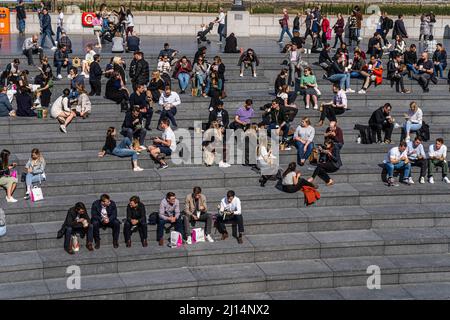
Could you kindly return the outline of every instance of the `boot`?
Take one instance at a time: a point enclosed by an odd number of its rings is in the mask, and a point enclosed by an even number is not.
[[[119,246],[119,244],[117,240],[114,240],[113,242],[113,246],[114,248],[118,248]]]
[[[89,242],[86,244],[86,248],[90,251],[93,251],[94,250],[93,246],[91,242]]]
[[[96,250],[100,249],[100,240],[96,240],[95,243],[95,249],[98,249]]]
[[[142,246],[145,247],[149,246],[148,245],[147,239],[144,239],[142,242]]]

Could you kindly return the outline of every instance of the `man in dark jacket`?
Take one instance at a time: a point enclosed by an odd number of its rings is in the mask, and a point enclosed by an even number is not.
[[[26,19],[26,12],[24,7],[23,0],[19,0],[18,4],[16,7],[16,18],[17,18],[19,34],[23,36],[24,34],[25,36],[25,29],[26,23],[25,25]]]
[[[90,219],[84,204],[78,201],[75,206],[69,209],[64,223],[65,233],[64,249],[70,254],[74,254],[72,247],[71,238],[73,234],[79,233],[82,238],[87,234],[87,239],[86,246],[89,251],[93,251],[93,226]]]
[[[382,52],[382,45],[381,40],[382,42],[382,37],[380,33],[376,32],[375,32],[373,37],[369,39],[368,46],[367,54],[369,55],[373,55],[377,58],[381,58]]]
[[[10,116],[11,112],[13,109],[8,97],[7,96],[7,88],[2,86],[0,86],[0,117],[6,117]]]
[[[268,127],[267,126],[268,133],[269,135],[272,129],[276,129],[280,131],[280,134],[282,130],[283,140],[286,140],[289,130],[289,121],[287,113],[284,107],[281,107],[277,99],[273,99],[275,100],[272,100],[272,105],[268,112],[270,112],[270,123]]]
[[[395,39],[397,35],[400,35],[403,39],[408,38],[407,32],[404,23],[403,18],[403,14],[399,14],[398,18],[399,19],[395,21],[393,29],[392,38],[393,39]]]
[[[238,47],[237,42],[237,38],[236,38],[234,33],[231,33],[225,40],[225,44],[224,53],[238,53],[240,52],[237,47]]]
[[[406,66],[409,73],[409,77],[411,77],[411,73],[417,74],[419,72],[416,70],[417,64],[417,51],[416,46],[415,44],[411,44],[409,49],[404,53],[404,63]]]
[[[210,127],[213,121],[217,121],[222,128],[228,128],[229,122],[229,116],[228,111],[224,109],[224,106],[223,101],[219,100],[217,106],[209,113],[208,128]]]
[[[389,40],[388,42],[387,36],[389,32],[393,27],[393,20],[391,19],[387,16],[387,12],[384,12],[382,18],[382,26],[381,24],[382,32],[382,36],[384,44],[384,46],[388,46],[389,44]]]
[[[56,68],[57,77],[58,79],[62,79],[61,70],[62,68],[66,68],[68,74],[71,67],[72,67],[72,63],[70,62],[67,50],[67,48],[65,45],[61,45],[58,47],[60,48],[55,51],[54,58],[54,65]]]
[[[135,52],[140,50],[139,46],[140,44],[140,39],[136,34],[136,32],[133,32],[132,35],[127,38],[127,50],[131,52]]]
[[[150,126],[153,114],[153,108],[150,107],[147,98],[145,85],[143,84],[137,84],[135,91],[130,95],[130,100],[129,98],[130,106],[139,106],[141,114],[145,117],[146,120],[145,125],[145,129],[149,131],[151,130]]]
[[[54,34],[52,29],[51,22],[51,18],[48,12],[47,8],[44,8],[42,12],[43,13],[41,22],[42,26],[42,30],[41,47],[44,47],[46,37],[49,37],[52,44],[53,45],[52,50],[57,50],[56,45],[54,40],[52,36]]]
[[[149,81],[149,65],[147,61],[143,58],[143,53],[138,51],[134,53],[134,58],[130,65],[130,76],[133,87],[133,90],[136,90],[136,86],[140,84],[145,85],[147,85]]]
[[[117,207],[115,202],[111,200],[109,195],[103,194],[100,199],[93,202],[91,209],[91,220],[93,227],[93,236],[95,243],[95,249],[100,249],[100,228],[106,229],[107,228],[112,228],[113,244],[114,249],[119,247],[118,241],[120,230],[120,223],[117,217]]]
[[[132,106],[130,110],[126,112],[125,118],[122,125],[122,130],[121,134],[125,137],[128,137],[131,141],[135,138],[139,139],[140,145],[143,146],[145,142],[146,130],[143,125],[143,116],[140,111],[140,107],[136,107]],[[144,146],[144,150],[146,149]]]
[[[381,131],[384,131],[385,136],[384,143],[391,143],[391,137],[394,126],[394,122],[390,114],[392,109],[391,103],[386,103],[384,106],[379,108],[373,112],[369,120],[369,124],[371,131],[371,141],[377,141],[377,143],[382,143],[381,136]]]
[[[129,203],[127,207],[127,215],[123,231],[126,244],[126,247],[131,247],[131,235],[133,231],[138,230],[140,235],[141,242],[143,247],[148,247],[147,236],[147,229],[146,212],[145,205],[141,202],[139,197],[134,196],[130,198]]]
[[[94,61],[90,64],[89,77],[89,81],[91,88],[91,92],[88,94],[91,96],[95,95],[97,96],[101,96],[101,80],[103,73],[103,71],[100,65],[100,55],[98,54],[93,55]]]

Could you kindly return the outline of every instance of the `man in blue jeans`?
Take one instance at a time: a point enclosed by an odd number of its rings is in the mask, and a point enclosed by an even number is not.
[[[294,38],[293,37],[289,29],[289,22],[288,24],[289,18],[288,13],[286,8],[284,8],[283,11],[283,17],[280,21],[281,28],[282,28],[279,40],[279,43],[283,43],[283,37],[286,32],[290,39]]]
[[[48,12],[47,8],[44,8],[42,12],[43,13],[42,18],[42,30],[41,47],[43,48],[45,43],[46,37],[50,38],[50,40],[53,46],[53,47],[50,49],[55,50],[57,49],[56,44],[52,36],[53,34],[51,23],[51,18]]]
[[[16,18],[17,16],[19,34],[22,35],[26,34],[25,33],[26,19],[26,12],[24,7],[23,0],[19,0],[18,3],[18,5],[16,7]]]
[[[175,193],[171,192],[168,192],[165,198],[161,200],[159,211],[159,218],[157,228],[157,240],[160,246],[164,246],[164,228],[166,224],[170,224],[175,227],[175,230],[181,233],[183,232],[183,221],[182,217],[180,213],[180,206],[179,201],[176,197]]]
[[[411,168],[411,165],[408,158],[407,147],[407,142],[401,141],[398,147],[394,147],[390,149],[390,150],[386,155],[384,161],[384,165],[387,171],[388,182],[388,186],[395,186],[393,177],[394,170],[403,170],[403,182],[409,185],[410,183],[409,176]]]

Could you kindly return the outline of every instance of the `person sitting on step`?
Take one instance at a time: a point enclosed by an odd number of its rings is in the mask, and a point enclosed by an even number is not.
[[[161,138],[157,137],[153,140],[153,145],[148,147],[148,151],[151,157],[154,161],[160,165],[159,169],[164,169],[168,167],[168,164],[162,159],[166,156],[170,156],[176,149],[176,137],[174,131],[170,127],[170,123],[168,118],[161,118],[160,128],[163,132]]]
[[[244,223],[242,215],[241,201],[235,194],[234,190],[229,190],[226,195],[221,201],[219,207],[219,213],[217,217],[217,227],[218,231],[222,234],[222,240],[228,239],[228,233],[225,224],[230,223],[237,224],[239,233],[237,240],[240,245],[244,242],[242,238],[244,231]],[[233,226],[234,231],[235,226]]]
[[[145,128],[148,132],[149,131],[151,130],[151,122],[153,114],[153,108],[151,108],[148,101],[146,92],[146,88],[144,84],[137,84],[136,86],[136,90],[130,95],[130,99],[129,100],[130,106],[139,106],[141,114],[145,117]]]
[[[91,220],[93,227],[93,236],[95,243],[95,249],[100,249],[100,228],[106,229],[107,228],[112,228],[113,245],[114,249],[119,247],[120,222],[117,218],[117,207],[115,202],[111,200],[109,195],[103,194],[99,199],[94,201],[91,208]]]
[[[426,156],[422,142],[422,138],[420,136],[416,136],[414,140],[407,142],[407,152],[409,161],[412,167],[420,167],[420,174],[419,183],[424,185],[425,181],[425,177],[427,173],[427,161]],[[410,172],[409,183],[414,185],[414,182],[411,176],[411,170]]]
[[[109,127],[107,131],[106,141],[102,149],[98,155],[101,158],[105,156],[105,154],[109,154],[114,155],[118,157],[131,157],[133,165],[133,171],[138,172],[145,170],[138,166],[138,152],[133,149],[133,144],[131,140],[126,136],[118,145],[117,143],[117,130],[113,127]]]
[[[182,216],[184,224],[184,228],[187,239],[186,244],[192,244],[192,239],[191,234],[192,230],[192,226],[196,224],[196,221],[205,222],[205,237],[206,241],[210,242],[214,242],[214,241],[211,235],[212,227],[212,215],[206,211],[208,211],[207,205],[206,198],[199,186],[194,187],[192,192],[187,195],[185,199],[185,208]]]
[[[443,138],[437,138],[434,144],[430,145],[428,153],[428,180],[430,184],[434,184],[434,180],[433,176],[436,167],[442,167],[442,180],[446,183],[450,183],[450,179],[447,177],[448,171],[448,164],[446,159],[447,153],[447,148],[444,142]]]
[[[383,143],[391,144],[391,138],[392,132],[394,128],[394,120],[391,115],[392,107],[390,103],[386,103],[385,105],[375,110],[372,114],[370,118],[368,123],[371,130],[371,141],[378,143]],[[381,137],[381,132],[383,131],[385,135],[384,138],[384,142]]]
[[[344,144],[344,141],[343,132],[341,128],[337,126],[337,120],[335,121],[330,121],[329,127],[326,130],[324,136],[325,140],[329,139],[332,140],[336,147],[340,149],[341,150]]]
[[[26,200],[30,199],[30,195],[32,187],[33,187],[33,183],[41,182],[46,180],[45,169],[46,164],[45,160],[38,148],[34,148],[31,152],[31,156],[25,166],[25,170],[26,170],[25,174],[26,193],[24,199]]]
[[[86,248],[90,251],[94,251],[93,244],[93,226],[91,223],[91,221],[84,203],[79,202],[69,209],[64,222],[63,226],[65,238],[64,241],[64,249],[70,254],[74,254],[72,246],[72,235],[80,234],[81,238],[87,235],[86,244]]]
[[[140,150],[146,150],[146,147],[144,146],[146,134],[147,132],[143,124],[143,116],[140,110],[139,106],[135,106],[126,113],[124,120],[122,124],[122,129],[121,134],[125,137],[129,138],[130,141],[133,141],[134,138],[139,140]]]
[[[433,63],[429,58],[428,52],[423,52],[421,56],[417,63],[417,70],[418,74],[412,74],[412,78],[417,81],[422,88],[425,93],[429,92],[429,82],[431,81],[435,84],[437,83],[437,79],[434,75],[434,67]]]
[[[282,190],[287,193],[295,193],[301,190],[302,186],[308,186],[316,189],[318,187],[313,184],[309,182],[305,179],[301,177],[301,172],[296,170],[297,164],[294,162],[290,162],[287,169],[283,172],[282,177]]]
[[[340,151],[338,147],[334,145],[333,141],[329,139],[324,142],[324,147],[319,146],[318,149],[319,155],[319,159],[318,164],[311,178],[308,178],[308,182],[313,183],[316,176],[318,176],[325,182],[328,187],[334,184],[334,181],[330,178],[328,174],[338,171],[342,164],[340,156]]]
[[[293,140],[297,149],[297,163],[301,166],[303,166],[309,157],[312,152],[314,145],[313,141],[315,134],[315,129],[311,125],[311,123],[308,117],[304,117],[301,121],[300,125],[296,129]]]
[[[254,115],[253,102],[251,99],[247,99],[245,102],[244,106],[241,107],[236,111],[234,121],[230,124],[229,128],[235,130],[239,129],[246,130],[250,126],[251,120],[252,119]]]
[[[339,84],[335,83],[332,88],[334,95],[333,100],[329,102],[321,104],[321,113],[319,122],[317,123],[317,127],[323,126],[325,118],[330,121],[337,121],[336,115],[341,115],[346,111],[348,106],[348,102],[345,90],[339,87]]]
[[[126,209],[127,213],[125,221],[123,230],[126,246],[127,247],[131,247],[131,236],[133,231],[138,230],[140,237],[141,242],[143,247],[148,247],[147,234],[147,230],[146,209],[144,204],[143,204],[138,196],[132,196],[130,199]]]
[[[394,170],[403,170],[403,182],[406,184],[410,184],[409,174],[411,169],[411,165],[408,158],[407,147],[407,142],[401,141],[398,147],[394,147],[390,149],[388,153],[387,153],[383,162],[384,166],[387,171],[387,180],[388,186],[395,186],[393,177],[394,173]]]
[[[259,60],[255,53],[253,49],[249,48],[248,50],[241,55],[239,59],[238,66],[240,66],[240,77],[243,77],[244,69],[249,67],[250,65],[252,73],[252,74],[255,79],[257,75],[256,72],[256,67],[259,66]]]
[[[376,86],[381,84],[382,82],[383,68],[381,60],[376,58],[376,56],[372,55],[368,63],[362,70],[367,72],[369,75],[369,77],[366,77],[362,87],[358,92],[360,94],[366,94],[368,89],[373,82]]]
[[[7,203],[14,203],[18,201],[12,197],[17,186],[17,181],[18,183],[17,177],[12,176],[12,171],[18,164],[14,162],[10,164],[10,156],[11,154],[9,150],[3,149],[0,154],[0,187],[6,189],[6,199]]]
[[[177,128],[177,123],[175,117],[177,112],[177,108],[181,103],[179,95],[174,91],[172,91],[170,86],[165,86],[164,92],[161,95],[159,99],[159,104],[162,109],[160,115],[160,121],[164,118],[168,118],[170,121],[175,131]]]
[[[157,226],[157,240],[160,246],[164,246],[164,229],[166,224],[168,223],[175,227],[175,231],[182,233],[183,225],[183,219],[180,212],[180,206],[179,201],[176,197],[175,193],[169,191],[161,201],[159,209],[159,218]]]
[[[413,131],[417,132],[417,131],[421,129],[422,125],[423,112],[422,111],[418,106],[416,102],[415,103],[414,101],[410,103],[410,107],[407,114],[404,115],[406,120],[404,124],[403,125],[402,136],[400,140],[403,140],[404,137],[407,143],[411,140],[410,136],[410,132]]]

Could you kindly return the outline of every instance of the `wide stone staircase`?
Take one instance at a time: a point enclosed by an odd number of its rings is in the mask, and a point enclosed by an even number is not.
[[[289,194],[279,191],[271,180],[263,189],[258,184],[259,175],[248,167],[234,165],[229,168],[208,167],[198,164],[171,165],[167,170],[158,170],[144,151],[139,157],[140,166],[146,171],[134,173],[129,160],[110,156],[101,159],[96,156],[103,145],[107,127],[114,126],[120,128],[124,116],[119,106],[101,97],[92,97],[92,115],[85,120],[77,119],[69,126],[67,134],[60,133],[56,119],[0,118],[0,148],[9,149],[23,167],[33,147],[40,148],[47,162],[47,180],[43,185],[45,200],[34,203],[20,199],[25,192],[23,183],[19,185],[15,195],[20,201],[15,204],[7,204],[2,195],[0,205],[7,217],[7,235],[0,239],[0,299],[7,299],[254,299],[399,299],[450,298],[450,257],[449,253],[450,221],[449,186],[440,181],[440,173],[435,174],[437,184],[418,184],[418,168],[413,169],[414,185],[387,188],[381,180],[381,164],[385,154],[392,145],[360,145],[355,142],[358,133],[352,129],[355,123],[366,124],[372,111],[387,102],[392,103],[394,115],[400,123],[411,101],[416,101],[424,112],[424,119],[431,127],[431,138],[426,147],[438,136],[450,141],[448,87],[445,79],[430,87],[430,93],[424,94],[415,82],[405,79],[406,87],[412,89],[412,95],[397,94],[387,81],[363,95],[349,94],[349,110],[339,118],[339,124],[344,131],[345,145],[342,150],[343,167],[332,175],[337,184],[328,188],[319,180],[321,198],[313,207],[304,207],[303,193]],[[83,245],[79,253],[70,257],[63,249],[63,241],[55,238],[69,207],[81,200],[88,206],[103,193],[109,193],[118,206],[120,219],[124,217],[127,201],[132,194],[140,196],[149,213],[158,210],[160,201],[169,190],[175,192],[181,203],[194,186],[201,186],[208,200],[209,208],[215,208],[228,189],[233,189],[242,202],[245,230],[244,242],[241,246],[232,238],[222,242],[217,231],[213,235],[217,241],[213,243],[200,243],[175,249],[156,245],[156,227],[149,225],[149,247],[142,248],[135,233],[132,248],[126,248],[121,234],[119,249],[113,249],[110,230],[102,231],[102,248],[90,253]],[[284,55],[260,55],[261,62],[256,79],[247,74],[243,79],[238,76],[237,55],[224,55],[222,57],[227,69],[225,106],[231,117],[246,98],[253,98],[256,113],[255,122],[259,121],[262,113],[258,108],[271,100],[274,80]],[[176,116],[179,128],[191,128],[196,120],[207,121],[209,99],[181,95],[182,103]],[[81,290],[67,289],[67,267],[74,265],[81,267]],[[366,270],[373,264],[381,269],[381,290],[369,290],[366,285],[369,275]],[[332,100],[331,84],[322,78],[321,68],[313,65],[322,93],[321,101]],[[292,126],[297,127],[300,117],[309,116],[315,124],[319,116],[318,110],[305,110],[300,96],[297,100],[300,110]],[[281,168],[297,158],[294,148],[290,151],[280,151]],[[69,84],[68,79],[61,79],[53,88],[52,102]],[[326,126],[316,129],[315,142],[321,143]],[[308,164],[301,169],[304,176],[310,176],[314,167]],[[152,123],[153,130],[147,137],[159,134],[155,129],[159,115],[155,114]],[[0,56],[0,65],[6,65],[14,56]],[[396,144],[400,138],[400,129],[396,129],[392,137]],[[352,79],[352,89],[358,89],[362,81]],[[146,59],[156,68],[156,57],[149,55]],[[306,57],[311,64],[317,60],[317,54]],[[112,54],[103,54],[102,61],[108,61]],[[127,64],[131,59],[131,54],[125,54]],[[173,86],[178,91],[177,82],[172,79]],[[36,75],[37,70],[30,70],[30,76]]]

